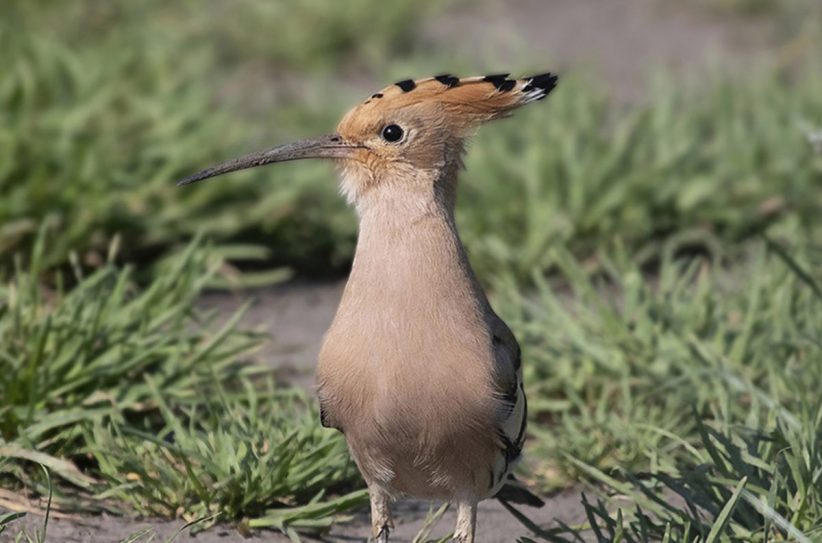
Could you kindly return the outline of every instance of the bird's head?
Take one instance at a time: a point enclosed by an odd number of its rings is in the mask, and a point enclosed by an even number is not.
[[[309,158],[328,158],[337,160],[345,171],[343,189],[351,201],[358,202],[371,190],[385,186],[398,186],[411,191],[430,191],[431,185],[459,168],[464,141],[485,122],[506,116],[519,107],[544,98],[556,86],[557,76],[547,73],[519,79],[509,79],[507,74],[462,78],[445,75],[414,81],[410,80],[401,81],[374,94],[348,112],[340,122],[335,133],[279,146],[213,166],[180,180],[177,185],[184,185],[234,171],[277,162]]]

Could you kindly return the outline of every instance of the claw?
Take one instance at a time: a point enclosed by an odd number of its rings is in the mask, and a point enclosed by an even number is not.
[[[375,543],[388,543],[389,539],[389,533],[390,529],[387,525],[383,525],[380,530],[375,540]]]

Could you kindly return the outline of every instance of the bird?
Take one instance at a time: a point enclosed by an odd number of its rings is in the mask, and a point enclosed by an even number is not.
[[[212,166],[178,181],[181,186],[238,170],[286,161],[311,158],[332,159],[341,173],[340,191],[357,212],[359,227],[353,263],[337,312],[321,346],[316,372],[321,424],[342,431],[350,452],[369,490],[373,539],[385,543],[394,527],[390,503],[405,496],[451,502],[457,508],[453,542],[472,543],[475,539],[478,501],[496,496],[501,501],[540,506],[544,503],[512,476],[512,469],[520,458],[525,437],[527,408],[519,343],[508,326],[494,311],[470,264],[455,221],[457,181],[468,139],[485,123],[510,116],[518,108],[546,98],[558,83],[557,74],[543,74],[511,79],[507,73],[462,78],[447,74],[416,80],[404,79],[373,94],[346,113],[334,133],[282,145]]]

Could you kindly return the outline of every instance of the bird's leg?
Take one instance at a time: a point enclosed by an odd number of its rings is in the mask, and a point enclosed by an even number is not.
[[[390,507],[390,496],[383,490],[375,485],[369,485],[369,490],[371,510],[372,530],[372,534],[376,543],[388,543],[389,533],[394,526],[391,516]]]
[[[460,499],[456,501],[457,509],[456,529],[453,537],[453,541],[459,543],[473,543],[476,524],[477,501],[473,499]]]

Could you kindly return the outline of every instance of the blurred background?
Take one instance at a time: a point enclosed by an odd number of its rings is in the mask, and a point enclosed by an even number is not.
[[[726,504],[734,505],[721,528],[731,534],[793,532],[752,505],[737,506],[734,483],[756,480],[753,490],[800,533],[822,530],[820,503],[792,518],[797,501],[822,498],[811,458],[819,458],[822,218],[822,4],[815,0],[512,0],[190,1],[8,0],[0,5],[0,458],[0,507],[36,511],[51,488],[57,510],[130,512],[188,520],[218,513],[220,522],[300,531],[327,529],[335,514],[359,509],[365,496],[340,439],[318,428],[310,386],[315,353],[336,306],[356,243],[356,217],[339,196],[335,171],[323,163],[303,162],[247,171],[180,190],[173,180],[218,161],[306,136],[330,132],[347,109],[392,81],[438,74],[560,73],[561,83],[546,102],[484,129],[470,145],[460,189],[457,221],[473,265],[523,344],[531,404],[531,440],[523,477],[542,491],[591,486],[602,496],[630,495],[625,518],[640,504],[682,533],[708,533]],[[684,507],[675,514],[641,497],[647,492],[673,493],[694,464],[712,464],[685,500],[710,513],[699,520]],[[599,510],[572,495],[569,518],[610,526],[611,501]],[[762,433],[795,452],[798,464],[784,473],[772,447],[744,441]],[[756,461],[735,463],[734,447],[744,447]],[[313,499],[331,505],[320,513],[306,505]]]
[[[348,268],[354,244],[355,220],[336,195],[336,182],[327,166],[304,163],[240,174],[189,190],[176,190],[172,180],[219,159],[332,129],[345,111],[368,94],[400,78],[447,71],[459,74],[553,70],[563,74],[563,88],[547,106],[485,131],[473,145],[463,185],[460,225],[481,273],[513,265],[522,275],[552,266],[552,245],[566,245],[582,257],[618,237],[636,248],[686,230],[739,241],[791,209],[808,218],[812,211],[809,133],[819,129],[819,9],[816,3],[796,0],[704,0],[683,7],[653,0],[518,2],[394,2],[384,5],[362,0],[337,5],[326,2],[240,2],[76,2],[68,6],[50,2],[6,2],[3,11],[3,143],[0,247],[5,265],[30,246],[41,223],[52,229],[47,265],[60,266],[76,251],[80,265],[93,266],[102,262],[112,236],[121,236],[120,258],[149,267],[200,231],[234,255],[232,260],[252,268],[284,267],[305,276],[342,276]]]

